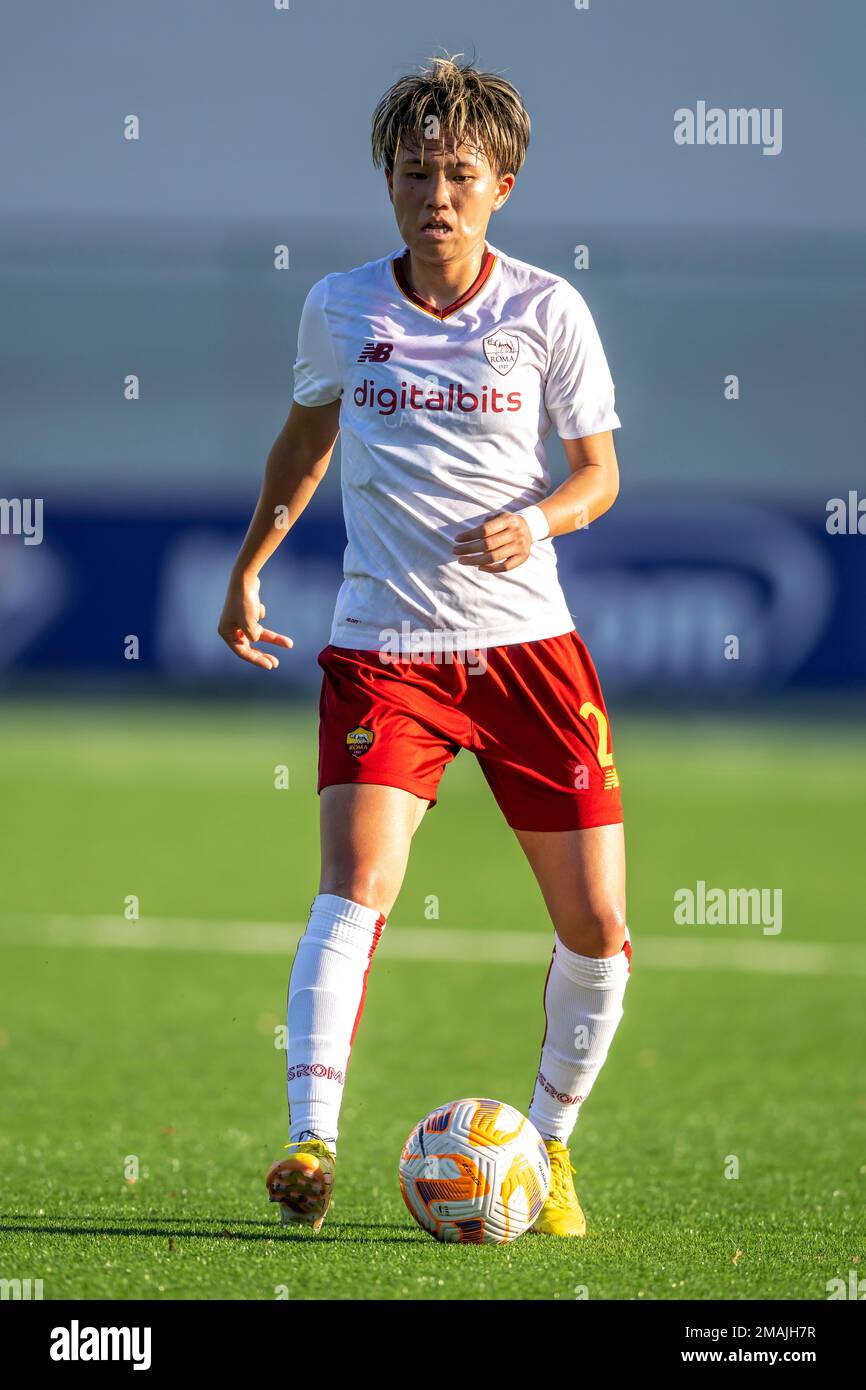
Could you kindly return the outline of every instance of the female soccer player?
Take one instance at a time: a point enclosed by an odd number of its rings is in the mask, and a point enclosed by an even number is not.
[[[495,249],[486,239],[489,220],[507,202],[525,158],[531,125],[517,90],[501,76],[438,58],[392,86],[377,105],[372,126],[373,164],[383,168],[403,248],[346,273],[330,274],[311,288],[301,316],[292,410],[269,456],[260,498],[230,579],[219,633],[238,656],[267,670],[279,663],[255,644],[291,648],[291,639],[261,625],[260,570],[308,505],[342,432],[342,489],[348,546],[330,639],[322,653],[319,774],[322,858],[319,889],[291,971],[287,1009],[290,1145],[266,1178],[283,1220],[320,1228],[332,1194],[340,1104],[373,954],[402,883],[413,833],[436,796],[443,769],[462,747],[473,752],[537,879],[556,933],[544,994],[546,1025],[529,1116],[545,1141],[553,1169],[550,1194],[533,1229],[552,1235],[581,1236],[587,1227],[574,1189],[567,1143],[622,1016],[630,953],[625,907],[622,811],[607,713],[593,662],[576,631],[560,587],[552,538],[569,535],[604,514],[618,495],[613,381],[588,307],[569,282]],[[571,476],[552,492],[544,447],[552,425],[563,441]]]

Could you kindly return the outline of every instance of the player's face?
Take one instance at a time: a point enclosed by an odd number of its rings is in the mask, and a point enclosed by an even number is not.
[[[499,175],[492,169],[483,153],[466,144],[457,147],[445,140],[424,141],[422,145],[401,145],[393,170],[386,173],[389,192],[400,232],[411,253],[441,263],[462,258],[483,241],[490,217],[507,199],[515,180],[512,174]]]

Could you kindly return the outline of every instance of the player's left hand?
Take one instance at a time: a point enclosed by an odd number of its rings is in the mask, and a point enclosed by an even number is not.
[[[473,565],[483,571],[492,572],[504,572],[515,568],[528,559],[532,544],[532,539],[528,523],[523,517],[511,512],[494,513],[477,527],[456,534],[453,550],[460,564]]]

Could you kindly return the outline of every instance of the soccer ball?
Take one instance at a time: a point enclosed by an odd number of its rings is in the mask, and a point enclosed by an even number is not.
[[[534,1223],[547,1196],[550,1182],[550,1163],[543,1141],[531,1122],[512,1106],[491,1099],[469,1098],[452,1102],[434,1110],[413,1128],[401,1154],[399,1169],[401,1190],[406,1206],[419,1225],[441,1242],[501,1244],[515,1240]]]

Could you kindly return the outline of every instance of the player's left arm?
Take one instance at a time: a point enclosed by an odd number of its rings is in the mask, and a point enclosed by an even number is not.
[[[612,506],[619,491],[619,473],[612,431],[608,430],[579,438],[561,439],[571,475],[532,511],[543,514],[550,538],[583,529]],[[460,564],[469,564],[490,572],[502,572],[515,568],[528,558],[533,542],[533,530],[528,519],[519,512],[501,512],[489,517],[480,525],[455,536],[454,552]]]
[[[558,536],[582,529],[610,509],[617,497],[619,490],[619,472],[612,430],[607,430],[600,433],[561,441],[570,471],[570,477],[538,505],[546,518],[551,536]]]

